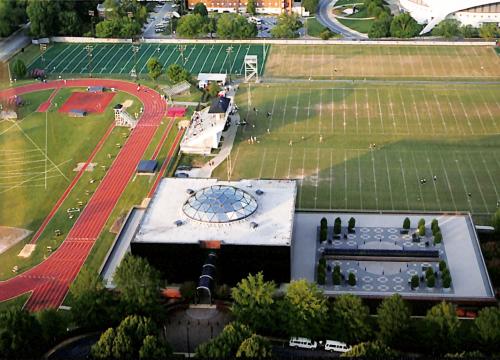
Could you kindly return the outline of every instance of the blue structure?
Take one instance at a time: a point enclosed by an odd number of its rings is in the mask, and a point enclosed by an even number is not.
[[[155,160],[141,160],[138,165],[137,168],[137,173],[144,174],[154,174],[157,168],[158,164],[159,163]]]

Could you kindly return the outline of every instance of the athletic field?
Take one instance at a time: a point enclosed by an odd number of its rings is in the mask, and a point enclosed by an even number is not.
[[[494,47],[488,46],[446,46],[354,45],[314,46],[294,45],[273,45],[268,58],[266,66],[265,77],[276,77],[325,78],[327,79],[344,78],[408,78],[431,79],[440,78],[445,79],[454,78],[500,79],[500,58],[495,52]]]
[[[245,178],[287,178],[299,179],[298,208],[324,209],[328,208],[345,209],[470,211],[477,215],[495,212],[500,197],[500,87],[496,85],[454,85],[448,84],[424,85],[416,82],[399,85],[382,85],[369,82],[353,85],[350,81],[331,83],[299,82],[295,81],[279,84],[241,85],[237,97],[240,115],[250,123],[239,130],[230,158],[232,179]],[[222,179],[227,179],[227,161],[213,175]],[[251,136],[258,140],[252,144],[248,141]]]
[[[29,70],[36,68],[47,69],[48,74],[88,74],[91,67],[94,76],[107,75],[129,75],[137,60],[136,71],[144,75],[148,72],[146,64],[151,57],[157,57],[165,68],[174,63],[181,65],[195,75],[202,72],[244,74],[244,55],[258,55],[259,70],[262,74],[269,47],[264,45],[231,44],[186,44],[180,49],[180,45],[174,44],[141,44],[136,55],[132,52],[133,44],[93,44],[91,62],[86,49],[87,44],[67,44],[57,43],[49,48],[44,55],[44,62],[40,55],[28,66]],[[233,48],[229,53],[227,48]]]

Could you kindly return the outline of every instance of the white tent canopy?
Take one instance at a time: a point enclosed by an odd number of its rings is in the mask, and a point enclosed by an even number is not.
[[[225,84],[227,80],[227,74],[221,73],[199,73],[197,79],[199,81],[203,81],[207,82],[212,81],[223,82],[221,83]]]

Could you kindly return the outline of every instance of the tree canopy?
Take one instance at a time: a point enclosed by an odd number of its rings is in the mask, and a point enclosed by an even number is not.
[[[318,9],[319,0],[302,0],[302,5],[306,11],[307,11],[312,14],[315,13],[316,13],[317,7]]]
[[[166,71],[168,79],[174,84],[185,80],[188,81],[191,79],[191,74],[185,69],[181,66],[175,63],[168,66],[167,71]]]
[[[10,35],[20,25],[26,20],[26,8],[23,0],[10,0],[8,1],[0,1],[0,37],[6,37]]]
[[[343,294],[336,299],[333,305],[333,309],[331,313],[331,327],[336,338],[347,343],[352,344],[367,340],[371,334],[371,330],[368,323],[369,311],[368,307],[364,305],[359,297],[351,294]]]
[[[208,15],[208,11],[204,3],[200,2],[198,3],[196,3],[193,9],[193,14],[198,14],[204,17],[207,17]]]
[[[272,37],[277,38],[297,38],[299,34],[298,35],[298,31],[302,25],[297,14],[292,14],[282,13],[278,18],[276,26],[271,29],[271,33]]]
[[[438,24],[432,31],[432,34],[436,36],[440,36],[448,39],[460,37],[462,34],[460,28],[460,22],[455,19],[445,19]]]
[[[360,343],[354,346],[353,346],[351,350],[345,353],[341,354],[341,357],[357,358],[382,359],[392,359],[397,357],[397,353],[382,342],[380,341],[376,341],[372,342],[368,342]]]
[[[35,37],[46,37],[57,34],[59,27],[58,16],[61,10],[59,1],[41,0],[28,0],[28,4],[26,10],[31,23],[30,28],[31,34]]]
[[[238,321],[248,325],[254,330],[258,332],[262,331],[269,327],[272,322],[275,311],[275,306],[274,296],[276,289],[275,283],[271,281],[269,282],[264,281],[264,277],[261,271],[255,275],[250,274],[248,277],[240,281],[232,290],[232,297],[234,302],[231,309],[233,314]]]
[[[239,347],[235,357],[252,358],[264,358],[271,357],[272,355],[271,345],[269,341],[263,337],[255,334],[253,334],[243,341]]]
[[[147,61],[147,67],[149,76],[154,80],[155,80],[161,75],[163,66],[162,65],[158,59],[159,58],[153,57]]]
[[[256,24],[249,22],[244,16],[237,14],[222,14],[219,18],[217,22],[217,34],[220,38],[227,39],[243,39],[255,37],[257,34],[257,29]]]
[[[16,78],[21,79],[25,77],[27,73],[27,69],[25,64],[21,59],[17,59],[14,63],[12,67],[12,72]]]
[[[456,345],[457,335],[460,324],[456,314],[454,305],[444,302],[444,301],[432,307],[427,313],[425,317],[425,322],[430,345],[433,345],[436,352],[445,352],[453,350],[455,343]]]
[[[214,359],[219,358],[229,358],[234,357],[244,340],[250,337],[252,333],[249,327],[236,321],[225,326],[222,332],[218,336],[207,342],[198,346],[195,351],[198,358],[210,358]]]
[[[395,16],[392,20],[390,27],[390,32],[392,37],[405,38],[411,38],[417,36],[423,27],[417,23],[415,19],[414,19],[407,13],[402,13],[402,14]]]
[[[492,39],[496,38],[500,36],[500,29],[496,23],[483,23],[483,24],[479,29],[479,34],[481,38],[488,39]]]
[[[206,33],[205,24],[206,26],[206,18],[198,13],[193,13],[184,16],[179,19],[176,29],[177,34],[182,37],[193,38],[198,37],[205,33]]]
[[[257,11],[257,1],[255,0],[248,0],[247,2],[246,9],[247,13],[252,15],[256,15]]]
[[[6,311],[0,312],[0,358],[14,359],[35,358],[39,355],[41,348],[41,339],[40,335],[42,330],[36,318],[25,310],[11,308]]]
[[[41,328],[41,333],[46,343],[51,345],[55,344],[57,340],[65,334],[67,330],[68,320],[67,318],[63,316],[61,312],[54,309],[46,309],[36,314],[36,316]]]
[[[475,319],[474,323],[478,338],[480,342],[486,349],[492,353],[500,353],[500,309],[497,307],[488,307],[483,309],[479,312],[479,316]]]
[[[402,298],[399,294],[393,294],[392,296],[384,299],[377,310],[378,317],[377,319],[380,331],[379,332],[379,338],[388,345],[392,345],[397,338],[397,335],[399,335],[408,329],[411,314],[410,310]]]
[[[374,20],[374,21],[368,33],[369,38],[382,38],[390,36],[391,16],[386,13],[383,13],[378,19]]]

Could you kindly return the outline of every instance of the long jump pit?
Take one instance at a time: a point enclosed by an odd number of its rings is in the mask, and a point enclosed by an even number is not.
[[[103,113],[113,98],[116,93],[110,92],[73,92],[63,105],[58,109],[58,112],[67,113],[71,112],[72,110],[76,110],[83,111],[87,113]]]

